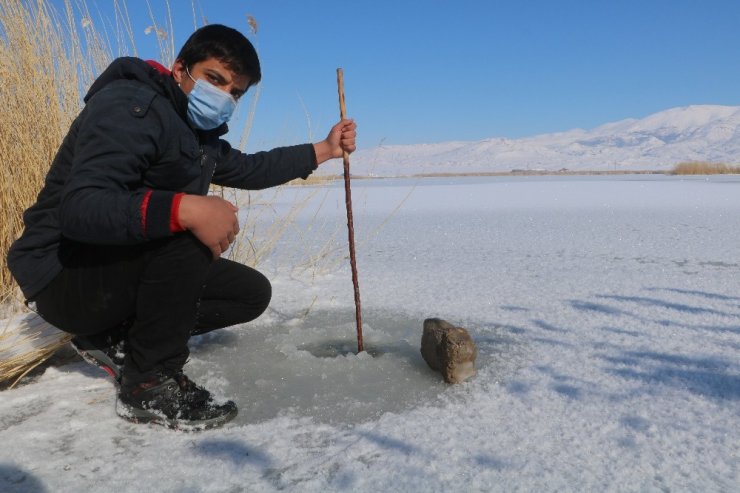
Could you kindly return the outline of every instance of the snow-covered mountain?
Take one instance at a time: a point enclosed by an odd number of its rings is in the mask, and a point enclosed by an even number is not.
[[[740,106],[693,105],[662,111],[641,119],[630,119],[605,124],[591,130],[579,129],[518,139],[494,138],[469,142],[447,142],[432,144],[383,146],[356,152],[352,158],[353,175],[394,176],[427,173],[461,173],[543,169],[548,170],[663,170],[670,169],[678,162],[699,160],[735,164],[740,162]]]

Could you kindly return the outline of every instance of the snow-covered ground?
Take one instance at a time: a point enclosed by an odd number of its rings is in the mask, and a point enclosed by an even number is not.
[[[367,354],[354,355],[354,305],[347,261],[332,264],[332,255],[297,269],[299,256],[347,244],[341,183],[311,199],[324,204],[317,214],[310,205],[303,210],[304,227],[289,231],[263,267],[274,284],[273,305],[256,323],[197,338],[187,369],[196,381],[239,402],[240,416],[224,428],[195,434],[124,422],[114,414],[115,389],[99,370],[79,362],[50,368],[35,382],[0,393],[0,492],[57,491],[310,491],[738,491],[740,477],[740,177],[684,178],[657,176],[522,177],[359,181],[352,183]],[[418,351],[423,319],[434,315],[468,328],[479,347],[478,375],[463,385],[448,386],[424,364]],[[291,194],[307,194],[310,188],[294,188],[283,193],[286,208]]]

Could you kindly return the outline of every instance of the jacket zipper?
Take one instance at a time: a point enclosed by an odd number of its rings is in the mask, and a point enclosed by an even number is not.
[[[208,185],[206,176],[206,172],[205,165],[207,161],[207,156],[204,149],[204,145],[199,145],[199,150],[200,156],[199,158],[201,170],[201,180],[199,192],[207,195],[208,189]]]

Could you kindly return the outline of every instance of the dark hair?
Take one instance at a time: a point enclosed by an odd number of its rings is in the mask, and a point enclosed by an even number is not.
[[[261,71],[258,56],[252,43],[240,32],[232,28],[218,24],[210,24],[197,30],[187,39],[176,58],[182,61],[186,67],[191,67],[195,64],[209,58],[215,58],[221,61],[231,70],[240,75],[245,75],[251,78],[250,86],[258,83],[261,79]]]

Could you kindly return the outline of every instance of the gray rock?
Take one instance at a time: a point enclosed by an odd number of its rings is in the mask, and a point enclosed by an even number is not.
[[[447,383],[461,383],[476,373],[474,365],[477,354],[476,345],[466,330],[461,327],[456,327],[444,320],[436,318],[429,318],[424,321],[423,332],[421,343],[421,353],[423,358],[433,370],[440,371]]]

